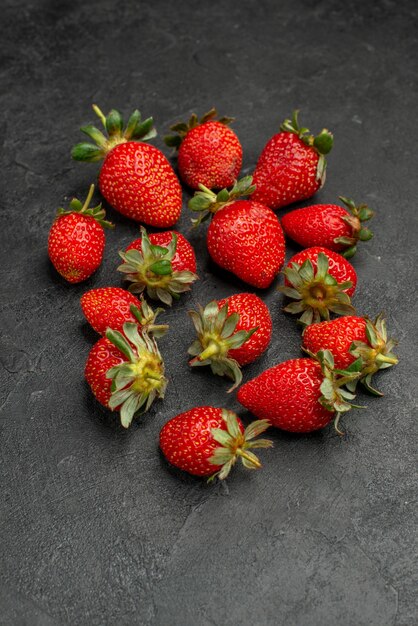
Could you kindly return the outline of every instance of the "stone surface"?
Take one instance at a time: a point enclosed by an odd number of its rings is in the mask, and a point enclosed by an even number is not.
[[[2,14],[0,120],[2,135],[1,251],[0,278],[1,339],[0,367],[1,488],[0,623],[9,626],[89,625],[256,626],[410,626],[416,623],[416,576],[413,503],[416,495],[417,363],[415,354],[417,237],[416,138],[418,35],[416,2],[360,2],[272,0],[198,3],[193,2],[35,1],[0,0]],[[335,132],[335,148],[329,159],[328,181],[316,200],[335,201],[340,193],[368,203],[378,212],[373,224],[375,238],[363,246],[353,261],[360,277],[355,303],[361,313],[387,312],[389,327],[399,340],[400,366],[378,376],[385,398],[359,397],[368,409],[354,412],[345,422],[349,436],[343,441],[330,429],[306,438],[271,432],[276,448],[263,454],[265,469],[249,475],[237,469],[226,484],[211,485],[169,469],[157,449],[158,431],[165,421],[180,411],[206,402],[239,410],[234,397],[226,394],[228,383],[204,370],[189,372],[186,355],[193,329],[185,311],[193,306],[246,288],[210,264],[204,245],[205,229],[191,233],[187,208],[178,224],[198,250],[200,282],[165,315],[172,331],[162,342],[170,382],[166,398],[126,432],[95,402],[83,380],[84,361],[97,336],[84,324],[78,299],[87,288],[121,283],[116,271],[117,251],[137,235],[139,226],[108,210],[118,228],[107,235],[106,258],[99,272],[83,285],[69,286],[51,269],[46,252],[47,235],[56,208],[87,189],[99,167],[70,162],[69,148],[81,138],[78,126],[92,120],[91,102],[129,112],[137,105],[145,115],[153,114],[161,135],[177,120],[216,105],[221,113],[236,116],[235,128],[245,148],[244,172],[250,173],[265,142],[295,107],[302,109],[302,121],[316,130],[326,126]],[[273,363],[299,355],[300,332],[294,321],[281,312],[282,298],[276,291],[277,283],[263,295],[274,318],[274,339],[264,358],[244,371],[247,380]],[[288,257],[297,249],[289,244]]]

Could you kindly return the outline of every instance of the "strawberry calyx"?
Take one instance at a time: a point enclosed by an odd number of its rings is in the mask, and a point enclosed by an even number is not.
[[[75,213],[94,218],[103,228],[114,228],[114,224],[104,219],[106,215],[101,203],[95,207],[89,207],[95,188],[94,184],[91,184],[88,194],[83,204],[77,197],[72,199],[69,204],[70,209],[66,210],[63,208],[58,208],[56,216],[58,217]]]
[[[333,146],[333,134],[325,128],[316,136],[310,133],[308,128],[300,126],[298,119],[299,110],[294,110],[291,119],[285,119],[280,128],[281,131],[294,133],[308,146],[315,150],[319,156],[317,168],[316,177],[322,187],[325,182],[326,168],[326,162],[325,155],[331,151]]]
[[[356,205],[355,201],[339,195],[339,199],[345,204],[349,214],[340,218],[351,227],[352,231],[351,237],[338,237],[334,239],[335,243],[344,245],[348,247],[340,254],[346,258],[351,258],[356,252],[358,241],[368,241],[373,237],[373,233],[368,228],[363,226],[363,222],[367,221],[374,216],[374,211],[369,208],[366,204]]]
[[[151,244],[145,228],[141,227],[141,251],[134,249],[118,252],[124,262],[116,269],[125,275],[125,279],[131,282],[128,288],[132,293],[141,293],[145,290],[151,299],[160,300],[167,305],[171,306],[173,299],[179,299],[181,293],[190,290],[190,285],[199,277],[191,271],[174,271],[172,261],[176,253],[177,243],[177,235],[173,232],[171,242],[165,247]]]
[[[345,435],[339,428],[339,422],[342,413],[346,413],[353,408],[365,408],[351,403],[355,398],[355,393],[347,387],[360,378],[362,369],[362,361],[361,357],[355,360],[349,367],[344,370],[339,370],[334,367],[334,358],[332,354],[329,350],[320,350],[316,355],[306,350],[304,351],[308,354],[320,364],[323,376],[324,377],[320,387],[321,395],[318,401],[323,407],[331,412],[336,413],[334,420],[334,427],[338,434]]]
[[[105,376],[112,381],[111,390],[112,394],[109,401],[109,408],[120,411],[121,424],[125,428],[129,427],[135,415],[143,413],[147,411],[156,398],[163,398],[167,384],[164,374],[164,364],[157,345],[154,339],[150,338],[146,332],[139,333],[137,324],[130,322],[126,322],[123,327],[123,333],[109,329],[105,332],[107,339],[123,353],[128,360],[109,369]]]
[[[82,142],[74,146],[71,153],[73,159],[79,161],[95,162],[103,159],[116,145],[130,141],[139,141],[144,142],[156,136],[157,135],[152,116],[142,121],[140,112],[137,109],[133,112],[125,127],[121,113],[113,108],[106,117],[96,104],[92,108],[102,123],[106,133],[103,133],[93,125],[84,126],[80,130],[90,138],[94,143]]]
[[[234,120],[234,118],[224,116],[217,119],[218,114],[216,108],[212,108],[199,119],[197,115],[193,113],[187,122],[179,122],[171,126],[170,130],[177,134],[164,136],[164,141],[167,146],[178,149],[188,132],[198,126],[210,121],[216,121],[222,124],[227,125],[231,124]]]
[[[209,462],[217,466],[222,466],[220,470],[211,475],[208,482],[212,481],[217,477],[221,480],[225,479],[238,459],[240,459],[244,467],[252,470],[261,468],[261,464],[258,458],[251,450],[257,448],[269,448],[273,446],[272,441],[265,439],[254,440],[258,435],[262,433],[270,426],[270,422],[266,419],[254,421],[245,428],[244,433],[240,429],[237,416],[234,412],[224,409],[222,411],[222,417],[227,426],[227,430],[216,428],[211,429],[211,433],[215,441],[221,445],[214,450],[214,454],[210,457]]]
[[[256,331],[259,327],[255,327],[248,331],[243,330],[235,331],[236,327],[240,319],[239,313],[235,312],[228,315],[228,303],[224,303],[221,309],[216,301],[211,301],[204,308],[199,305],[198,311],[188,311],[195,327],[198,337],[188,349],[188,353],[194,357],[188,363],[192,366],[203,366],[210,365],[212,372],[216,375],[229,377],[235,382],[228,392],[232,391],[242,382],[242,374],[239,363],[228,355],[229,351],[241,347]]]
[[[388,339],[387,333],[386,324],[383,314],[379,314],[373,323],[370,319],[366,318],[366,334],[369,344],[357,340],[352,342],[349,352],[355,357],[362,359],[362,368],[360,381],[368,391],[377,396],[382,396],[383,394],[371,385],[372,377],[378,370],[389,368],[398,363],[398,359],[392,351],[397,343],[394,339]],[[355,385],[351,384],[349,388],[354,391]]]
[[[295,301],[284,307],[284,311],[293,314],[302,314],[298,321],[306,326],[311,324],[330,319],[330,311],[339,315],[349,315],[356,312],[346,291],[352,286],[351,280],[340,283],[329,273],[329,258],[322,252],[318,254],[316,273],[310,258],[301,265],[294,262],[283,272],[290,286],[284,285],[277,288],[285,295]]]
[[[194,212],[200,213],[199,218],[190,220],[196,228],[201,223],[220,210],[236,201],[238,198],[248,196],[254,192],[256,187],[252,183],[252,176],[246,176],[239,180],[235,181],[234,185],[229,190],[225,188],[216,193],[211,190],[202,184],[199,184],[200,191],[195,192],[194,196],[188,201],[188,207]]]
[[[132,314],[136,319],[140,328],[141,333],[147,333],[147,335],[156,338],[162,337],[167,331],[169,327],[167,324],[155,324],[157,316],[165,310],[160,307],[154,310],[149,306],[145,299],[141,295],[141,305],[140,309],[132,303],[130,306],[130,310]]]

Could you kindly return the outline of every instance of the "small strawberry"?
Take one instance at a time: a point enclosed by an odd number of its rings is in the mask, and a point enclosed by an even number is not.
[[[286,119],[280,128],[281,132],[273,136],[265,146],[260,156],[255,169],[253,179],[256,189],[253,195],[253,199],[266,205],[273,209],[277,209],[295,202],[311,197],[322,187],[325,181],[326,162],[325,155],[329,153],[333,145],[333,136],[328,130],[324,129],[316,137],[310,134],[308,129],[299,126],[298,119],[298,111],[294,111],[292,120]]]
[[[254,440],[254,438],[266,430],[270,423],[266,420],[255,421],[245,428],[236,414],[228,410],[205,406],[194,408],[178,415],[167,422],[163,427],[160,433],[160,447],[167,460],[173,465],[193,475],[200,476],[209,476],[212,481],[216,476],[220,479],[225,479],[239,457],[246,469],[257,469],[261,467],[261,463],[251,449],[256,448],[267,448],[272,446],[272,442],[264,439]]]
[[[303,347],[311,353],[315,353],[321,350],[329,350],[333,355],[336,368],[343,370],[350,366],[357,358],[361,357],[362,365],[360,381],[368,390],[376,395],[383,395],[371,386],[372,377],[378,370],[390,367],[398,363],[398,358],[391,352],[397,342],[387,337],[386,324],[383,316],[379,314],[374,323],[366,317],[346,316],[330,321],[313,324],[305,329],[303,335]]]
[[[199,120],[194,113],[187,123],[177,123],[169,129],[179,134],[165,137],[165,143],[178,149],[178,168],[180,176],[183,182],[193,189],[199,189],[199,183],[211,189],[221,189],[232,185],[238,176],[242,163],[242,147],[237,136],[228,126],[234,119],[225,117],[216,121],[217,111],[213,108]]]
[[[285,307],[284,311],[295,314],[301,313],[300,322],[306,325],[318,322],[322,319],[328,320],[331,312],[341,315],[354,313],[355,309],[351,304],[350,296],[354,293],[357,281],[357,275],[352,265],[341,255],[322,247],[312,247],[304,250],[292,257],[284,271],[285,279],[285,285],[278,288],[284,294],[295,301]]]
[[[145,229],[141,226],[141,237],[133,241],[127,248],[125,252],[119,252],[123,262],[117,269],[125,275],[126,280],[130,282],[129,288],[130,292],[139,293],[146,292],[150,298],[158,299],[170,306],[173,299],[179,299],[181,293],[189,291],[192,283],[198,278],[196,274],[196,260],[193,248],[189,242],[180,233],[173,231],[148,234]]]
[[[58,209],[56,218],[50,230],[48,242],[48,251],[49,257],[55,268],[67,281],[74,284],[84,281],[96,271],[102,262],[105,243],[105,236],[103,227],[114,228],[110,222],[105,221],[105,213],[100,204],[93,208],[88,208],[94,192],[94,185],[90,186],[89,193],[83,205],[76,197],[70,203],[70,210]]]
[[[123,334],[118,331],[107,330],[106,335],[95,343],[89,354],[85,369],[85,377],[98,401],[106,407],[114,411],[119,411],[122,426],[128,429],[135,415],[146,412],[156,398],[163,398],[167,383],[164,374],[164,363],[155,341],[145,333],[139,334],[137,324],[126,322],[123,327]]]
[[[314,205],[294,210],[282,217],[282,225],[286,234],[303,247],[323,246],[331,250],[340,251],[345,258],[350,258],[355,254],[358,241],[366,241],[371,239],[373,235],[368,228],[363,227],[362,223],[372,218],[375,213],[366,205],[356,205],[353,201],[341,196],[340,200],[347,206],[348,211],[339,205],[326,204]]]
[[[145,331],[156,338],[161,336],[168,330],[168,325],[155,325],[155,319],[164,310],[160,308],[153,311],[144,299],[140,300],[128,291],[118,287],[105,287],[89,290],[81,298],[81,307],[87,320],[96,332],[104,336],[108,328],[122,332],[124,323],[129,322],[138,324],[140,331]]]
[[[248,364],[259,358],[269,345],[272,333],[272,322],[268,308],[260,298],[254,294],[242,293],[230,296],[218,302],[212,301],[205,308],[199,307],[198,312],[194,311],[189,312],[198,335],[198,339],[194,341],[188,352],[194,357],[190,362],[190,366],[201,366],[210,365],[213,373],[222,376],[228,376],[235,382],[230,392],[242,382],[242,375],[240,366]]]
[[[79,161],[98,161],[104,159],[99,176],[99,188],[105,199],[120,213],[130,218],[152,226],[163,228],[173,226],[180,216],[182,205],[182,192],[180,184],[169,162],[161,151],[155,147],[144,142],[156,135],[152,118],[141,121],[140,111],[135,110],[125,128],[120,113],[114,109],[106,117],[95,104],[93,109],[100,119],[108,134],[108,138],[94,126],[86,126],[80,129],[97,144],[79,143],[72,149],[72,158]]]
[[[354,362],[346,371],[334,370],[333,355],[328,351],[318,352],[317,358],[302,358],[289,360],[274,366],[240,387],[237,396],[238,401],[246,408],[260,419],[268,419],[273,426],[291,432],[306,433],[323,428],[333,420],[337,431],[342,434],[338,429],[340,414],[349,410],[354,406],[351,402],[355,396],[343,386],[358,378],[361,365],[361,358]]]
[[[214,214],[207,233],[207,245],[210,256],[221,267],[231,272],[250,285],[260,288],[268,288],[282,266],[285,258],[285,249],[284,236],[278,218],[268,207],[252,200],[238,200],[237,198],[251,194],[254,190],[251,177],[246,177],[235,183],[230,191],[223,189],[217,194],[200,184],[201,191],[196,193],[189,203],[190,210],[202,213],[193,223],[197,225]]]

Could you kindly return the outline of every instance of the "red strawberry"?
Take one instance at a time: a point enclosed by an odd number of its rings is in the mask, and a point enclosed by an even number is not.
[[[387,338],[386,324],[383,316],[379,314],[374,323],[366,317],[347,316],[331,321],[326,321],[312,325],[306,328],[303,335],[303,347],[311,353],[316,353],[320,350],[329,350],[333,355],[336,367],[343,370],[350,366],[360,356],[362,360],[362,367],[360,380],[368,390],[377,395],[383,395],[371,386],[372,375],[380,369],[387,368],[398,363],[398,358],[391,352],[395,345],[395,341]]]
[[[352,406],[350,402],[355,396],[342,386],[359,377],[360,362],[356,361],[351,367],[352,371],[342,373],[333,371],[334,364],[332,354],[327,351],[318,353],[318,360],[307,358],[292,359],[274,366],[240,387],[236,398],[241,404],[260,419],[268,419],[272,425],[287,431],[305,433],[323,428],[334,418],[337,432],[340,413],[348,411]]]
[[[136,293],[146,292],[150,298],[158,299],[170,306],[173,298],[178,299],[180,294],[191,289],[190,285],[198,278],[196,274],[196,260],[193,248],[189,242],[180,233],[173,231],[149,234],[141,227],[142,236],[131,243],[124,252],[119,253],[124,263],[118,267],[119,271],[125,274],[125,279],[130,282],[129,290]]]
[[[242,147],[237,136],[228,126],[234,119],[223,117],[218,121],[214,119],[217,114],[216,109],[212,109],[199,120],[194,113],[187,123],[177,123],[169,129],[179,134],[165,137],[165,143],[178,149],[178,167],[180,176],[184,183],[193,189],[199,189],[199,183],[211,189],[219,189],[233,185],[239,173],[242,163]]]
[[[285,276],[285,285],[279,288],[284,294],[295,301],[283,308],[287,312],[297,314],[302,313],[300,321],[307,325],[325,319],[329,319],[330,312],[342,315],[356,312],[351,304],[350,297],[354,293],[357,281],[357,275],[352,265],[342,255],[322,247],[312,247],[302,251],[291,258],[284,272]]]
[[[367,221],[373,216],[373,212],[365,205],[356,206],[354,201],[341,197],[341,201],[347,206],[348,210],[338,205],[325,204],[315,205],[294,210],[282,217],[282,225],[286,234],[303,247],[322,246],[335,251],[342,251],[345,258],[351,258],[356,251],[356,245],[358,241],[367,241],[373,236],[370,230],[362,226],[362,222]]]
[[[236,414],[228,410],[206,406],[194,408],[173,418],[164,425],[160,433],[160,446],[164,455],[171,464],[191,474],[198,476],[210,476],[210,480],[217,476],[221,479],[225,479],[239,457],[246,469],[257,469],[261,467],[261,463],[251,450],[255,448],[266,448],[272,446],[272,442],[264,439],[253,441],[255,437],[265,431],[269,425],[268,420],[255,421],[245,429],[241,421]]]
[[[252,200],[236,200],[239,196],[251,194],[254,190],[251,177],[245,177],[235,184],[231,190],[224,189],[216,195],[201,184],[201,191],[196,193],[189,203],[189,208],[202,214],[197,220],[193,220],[196,225],[214,213],[214,215],[207,232],[207,245],[210,256],[221,267],[231,272],[250,285],[260,288],[268,288],[282,266],[285,258],[285,249],[284,236],[277,216],[267,207]]]
[[[324,129],[315,137],[309,133],[308,129],[300,127],[298,121],[298,111],[294,111],[292,120],[288,119],[281,125],[281,132],[275,135],[268,141],[261,154],[257,163],[253,179],[256,189],[253,195],[253,199],[266,205],[273,209],[277,209],[295,202],[311,197],[324,184],[326,164],[325,155],[329,153],[333,144],[333,136],[328,130]]]
[[[51,261],[58,272],[70,283],[78,283],[84,281],[94,273],[100,265],[103,257],[105,238],[103,227],[114,228],[110,222],[105,221],[105,211],[101,208],[101,204],[93,208],[88,208],[94,191],[94,185],[91,185],[89,192],[83,205],[76,197],[70,203],[70,210],[58,209],[57,216],[50,230],[48,242],[48,253]]]
[[[272,322],[268,308],[258,296],[248,293],[243,293],[230,296],[218,302],[212,301],[205,308],[199,307],[199,311],[189,311],[198,335],[188,352],[195,357],[190,361],[190,365],[195,366],[210,365],[213,373],[222,376],[227,375],[235,381],[231,391],[243,381],[240,366],[248,364],[259,358],[269,345],[272,333]]]
[[[139,334],[137,325],[129,322],[124,324],[123,329],[124,334],[108,329],[105,337],[98,340],[89,353],[85,369],[85,377],[98,401],[107,408],[119,411],[122,426],[129,427],[134,416],[147,411],[156,398],[163,398],[167,382],[164,376],[164,365],[156,343],[145,333]]]
[[[160,308],[154,312],[143,299],[140,300],[128,291],[117,287],[105,287],[91,290],[86,292],[81,299],[81,306],[86,319],[95,330],[103,336],[108,328],[122,332],[124,323],[129,322],[138,324],[141,331],[146,330],[148,334],[157,337],[162,336],[169,326],[163,325],[156,325],[155,322],[157,315],[164,310]]]
[[[181,214],[182,200],[182,191],[178,180],[169,162],[160,150],[143,142],[157,135],[151,117],[141,122],[141,115],[137,109],[131,116],[125,129],[121,115],[118,111],[112,110],[106,118],[96,105],[92,107],[101,120],[109,136],[108,138],[95,127],[90,125],[80,129],[98,145],[86,143],[77,144],[72,151],[73,159],[83,161],[96,161],[104,159],[99,178],[99,187],[103,196],[117,211],[130,218],[155,227],[169,227],[175,224]]]

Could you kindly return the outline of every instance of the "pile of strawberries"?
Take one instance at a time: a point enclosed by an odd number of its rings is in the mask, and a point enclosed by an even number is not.
[[[374,213],[366,206],[341,197],[342,205],[322,204],[292,210],[279,221],[275,210],[310,197],[325,183],[326,156],[333,147],[333,135],[326,129],[315,136],[299,124],[297,111],[264,146],[253,175],[238,180],[243,152],[239,139],[229,126],[231,118],[218,118],[214,108],[199,120],[194,114],[187,123],[177,123],[164,141],[176,149],[178,174],[183,183],[196,192],[189,203],[195,226],[208,219],[207,248],[214,262],[258,290],[269,287],[285,262],[285,234],[303,247],[284,267],[284,284],[279,288],[289,300],[283,311],[300,316],[304,357],[281,362],[243,385],[241,367],[254,361],[268,348],[272,335],[272,321],[266,304],[254,293],[240,293],[189,311],[197,335],[189,349],[191,367],[209,366],[214,375],[230,377],[239,402],[259,419],[245,427],[235,412],[208,406],[195,407],[169,420],[160,431],[160,447],[170,463],[194,475],[225,478],[239,457],[245,468],[254,469],[262,466],[252,449],[272,446],[269,440],[256,438],[270,426],[304,434],[334,423],[338,433],[340,416],[352,408],[358,381],[375,395],[382,395],[371,385],[374,373],[398,363],[381,314],[374,321],[356,314],[350,299],[356,289],[357,275],[350,261],[359,241],[367,241],[373,234],[363,225]],[[148,410],[155,399],[163,398],[168,381],[157,341],[169,328],[156,322],[163,308],[151,309],[149,299],[171,306],[197,279],[195,250],[182,234],[171,229],[149,234],[142,225],[138,237],[122,252],[119,268],[128,289],[113,286],[89,290],[81,297],[81,307],[88,322],[102,336],[90,350],[84,375],[99,403],[120,414],[122,426],[129,427],[134,417]],[[145,142],[156,135],[152,118],[144,120],[136,109],[125,125],[119,112],[114,109],[106,116],[94,105],[105,132],[90,125],[81,129],[91,141],[74,146],[71,157],[80,161],[103,161],[98,181],[101,194],[111,206],[125,216],[146,225],[163,229],[172,228],[182,213],[182,188],[173,167],[161,151]],[[94,273],[102,261],[105,243],[104,228],[111,227],[101,206],[89,207],[94,190],[93,184],[84,203],[73,198],[68,210],[60,209],[50,231],[48,252],[55,269],[70,283],[80,283]]]

